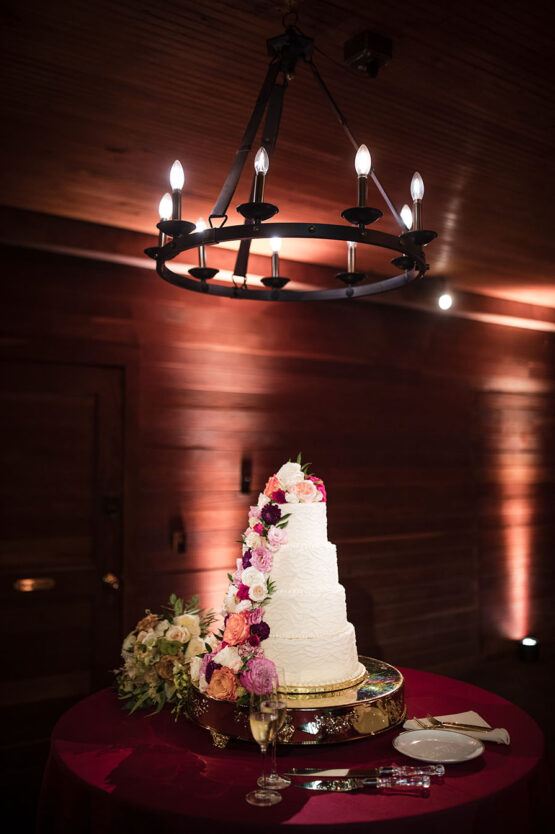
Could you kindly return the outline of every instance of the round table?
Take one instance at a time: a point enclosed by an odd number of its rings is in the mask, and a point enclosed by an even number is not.
[[[38,834],[96,832],[104,834],[186,832],[213,832],[268,832],[284,826],[293,833],[369,830],[374,834],[423,832],[427,834],[534,831],[549,812],[549,789],[542,734],[535,722],[517,706],[481,688],[442,676],[404,669],[408,715],[449,714],[474,709],[494,727],[505,727],[511,735],[511,746],[486,743],[484,756],[470,762],[447,766],[443,783],[433,783],[429,795],[386,795],[370,791],[352,794],[319,793],[292,787],[282,792],[283,802],[270,808],[251,807],[244,799],[260,772],[261,758],[257,746],[233,740],[225,750],[214,748],[209,733],[181,718],[176,724],[169,708],[149,718],[144,712],[132,715],[123,710],[113,690],[103,690],[85,699],[63,715],[53,731],[51,751],[44,778],[38,816]],[[392,741],[400,729],[346,744],[278,748],[278,767],[372,767],[393,762],[417,764],[393,750]]]

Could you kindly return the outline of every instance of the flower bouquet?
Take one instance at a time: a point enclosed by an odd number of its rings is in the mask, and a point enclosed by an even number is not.
[[[145,615],[123,641],[122,650],[123,666],[115,672],[116,676],[115,684],[119,697],[127,702],[123,705],[132,712],[140,708],[154,708],[154,712],[159,712],[166,703],[177,703],[187,686],[189,675],[188,666],[196,657],[200,662],[200,656],[211,651],[218,641],[214,634],[208,632],[215,619],[213,612],[202,609],[197,596],[192,597],[186,604],[173,593],[164,614],[154,614],[147,610]]]

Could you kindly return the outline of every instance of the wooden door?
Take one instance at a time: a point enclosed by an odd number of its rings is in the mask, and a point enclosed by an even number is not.
[[[0,493],[0,620],[4,647],[8,652],[0,685],[0,702],[7,720],[4,724],[4,740],[16,746],[31,745],[49,735],[52,722],[71,702],[110,682],[112,669],[117,665],[121,631],[121,592],[118,579],[121,575],[123,454],[123,371],[119,368],[52,363],[7,361],[0,363],[0,426],[2,455]]]

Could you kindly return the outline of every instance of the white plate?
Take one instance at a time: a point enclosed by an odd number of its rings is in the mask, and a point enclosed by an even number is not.
[[[471,760],[481,755],[485,748],[481,741],[465,734],[444,730],[431,730],[413,730],[402,733],[393,740],[393,746],[400,752],[412,758],[433,763],[456,763]]]

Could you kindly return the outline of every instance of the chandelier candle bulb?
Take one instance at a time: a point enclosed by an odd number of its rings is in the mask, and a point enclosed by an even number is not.
[[[184,184],[184,173],[183,168],[179,160],[175,160],[170,171],[170,183],[172,190],[172,201],[173,207],[171,220],[181,220],[181,201],[182,191]]]
[[[281,246],[281,237],[273,237],[270,239],[270,243],[272,250],[272,257],[271,261],[272,277],[274,278],[279,277],[279,253]]]
[[[422,213],[421,208],[424,191],[424,185],[423,180],[419,172],[415,172],[412,178],[411,185],[411,196],[413,200],[414,229],[419,231],[422,227]]]
[[[347,273],[356,273],[356,242],[350,241],[348,243],[348,256]]]
[[[168,220],[171,218],[173,207],[172,198],[169,192],[166,192],[159,202],[159,213],[160,221]],[[167,236],[161,231],[159,231],[158,242],[158,247],[163,247],[167,241]]]
[[[400,215],[403,222],[407,230],[410,231],[412,227],[413,223],[413,217],[411,208],[406,204],[404,204],[401,210]]]
[[[355,169],[358,176],[358,206],[363,208],[366,204],[367,194],[367,179],[371,169],[371,155],[366,145],[362,144],[358,149],[355,159]]]
[[[260,147],[255,157],[254,166],[256,174],[254,194],[254,202],[259,203],[263,201],[264,194],[265,178],[269,168],[269,159],[267,151],[264,147]]]
[[[198,257],[199,267],[203,269],[206,268],[206,253],[204,245],[199,245],[198,250]],[[205,231],[207,227],[206,224],[202,218],[198,218],[195,228],[195,232],[201,232]]]

